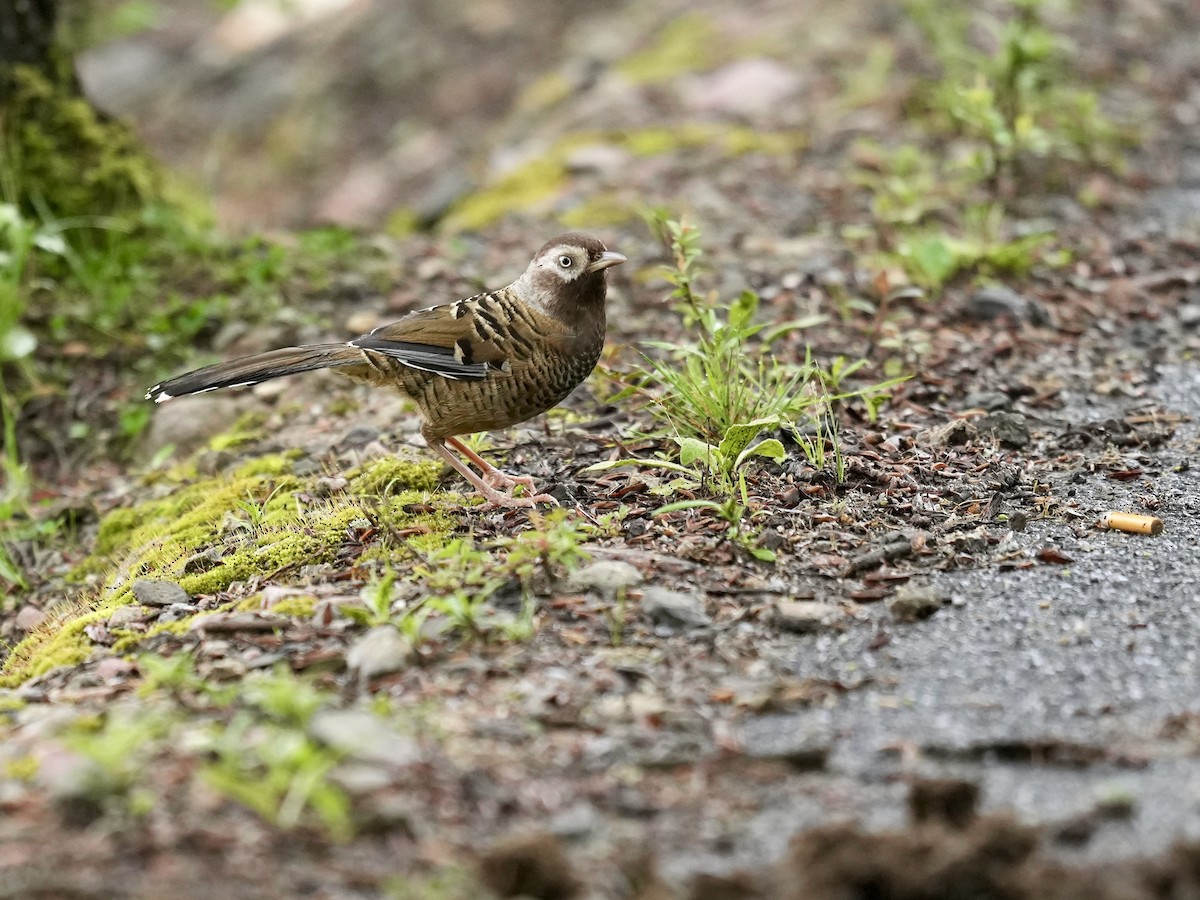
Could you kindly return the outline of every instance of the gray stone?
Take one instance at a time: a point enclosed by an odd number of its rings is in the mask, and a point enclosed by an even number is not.
[[[368,711],[355,709],[326,709],[318,712],[311,719],[308,730],[312,738],[344,754],[351,761],[398,766],[409,765],[420,760],[420,750],[415,740],[391,727],[384,719]]]
[[[32,605],[26,604],[20,608],[15,618],[15,624],[18,629],[27,632],[31,631],[43,622],[46,618],[46,613],[42,610]]]
[[[771,59],[760,58],[740,60],[727,65],[706,76],[696,79],[686,98],[689,105],[698,110],[741,116],[761,116],[778,110],[782,104],[800,88],[803,80],[797,71]]]
[[[680,630],[689,630],[709,625],[712,620],[705,610],[703,595],[674,591],[652,585],[644,590],[641,607],[643,613],[653,624],[673,631]]]
[[[989,412],[1006,409],[1011,406],[1011,398],[1006,394],[1000,391],[977,391],[969,394],[965,397],[962,405],[963,409],[983,409]]]
[[[1031,441],[1031,434],[1025,418],[1021,413],[997,411],[975,420],[975,427],[980,434],[994,437],[1005,446],[1018,449],[1028,446]]]
[[[831,752],[832,740],[827,730],[808,714],[762,716],[743,722],[738,734],[743,755],[760,759],[781,759],[803,771],[823,769]]]
[[[140,451],[148,460],[165,447],[172,446],[177,453],[185,454],[206,444],[213,436],[221,433],[245,411],[255,406],[247,397],[224,394],[204,394],[190,397],[184,402],[167,402],[156,404],[150,427],[144,439],[140,441]]]
[[[842,610],[835,604],[816,601],[779,601],[775,607],[775,622],[780,629],[801,633],[816,632],[834,627],[842,615]]]
[[[572,572],[565,583],[569,591],[582,591],[593,590],[604,595],[614,595],[619,589],[631,587],[641,583],[644,579],[640,571],[628,562],[613,560],[602,560],[590,564]]]
[[[409,663],[413,650],[411,643],[393,625],[383,625],[373,628],[355,642],[348,650],[346,660],[348,668],[363,681],[369,681],[378,676],[403,670]]]
[[[964,307],[965,317],[978,321],[990,321],[1007,316],[1019,321],[1039,325],[1049,324],[1049,316],[1041,305],[1008,287],[1003,285],[989,285],[976,290],[968,299]]]
[[[146,618],[147,614],[143,609],[135,605],[127,605],[114,610],[108,621],[109,629],[124,628],[136,622],[140,622]]]
[[[132,591],[136,600],[146,606],[167,607],[177,604],[191,605],[191,597],[179,586],[171,582],[156,580],[142,579],[135,582],[132,586]]]
[[[946,600],[932,587],[925,585],[911,585],[901,589],[891,598],[887,600],[886,605],[893,616],[902,621],[914,621],[930,617],[946,604]]]

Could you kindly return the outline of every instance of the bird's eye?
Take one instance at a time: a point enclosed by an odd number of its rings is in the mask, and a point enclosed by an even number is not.
[[[574,261],[572,257],[568,255],[562,255],[558,261],[560,267],[567,269],[572,266]]]

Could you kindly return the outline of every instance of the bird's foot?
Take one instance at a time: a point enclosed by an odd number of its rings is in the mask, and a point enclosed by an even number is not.
[[[486,490],[480,487],[480,491],[486,499],[485,509],[498,508],[532,508],[539,504],[559,505],[558,500],[552,496],[544,493],[532,495],[515,496],[513,492],[516,485],[511,485],[507,491],[500,491],[488,485]],[[525,482],[517,482],[523,486]]]
[[[534,486],[534,479],[529,476],[514,476],[497,469],[493,469],[484,473],[483,478],[488,485],[494,488],[511,490],[516,486],[522,486],[528,491],[532,491]]]

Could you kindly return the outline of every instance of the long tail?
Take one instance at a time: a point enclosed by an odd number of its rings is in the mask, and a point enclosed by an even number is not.
[[[159,403],[181,396],[201,393],[226,388],[253,385],[267,380],[309,371],[360,364],[364,361],[362,351],[342,343],[329,343],[281,349],[217,364],[186,373],[158,384],[148,390],[145,397]]]

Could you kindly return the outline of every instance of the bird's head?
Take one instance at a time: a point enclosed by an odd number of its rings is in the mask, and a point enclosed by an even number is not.
[[[602,309],[606,294],[606,270],[627,260],[623,254],[608,250],[598,238],[583,233],[568,233],[547,241],[539,250],[518,282],[524,297],[551,314],[570,322],[581,308],[598,307]]]

